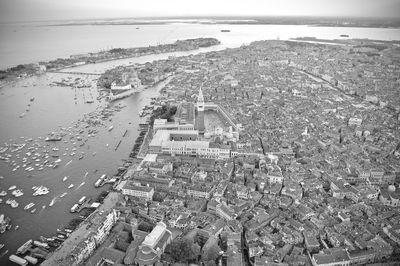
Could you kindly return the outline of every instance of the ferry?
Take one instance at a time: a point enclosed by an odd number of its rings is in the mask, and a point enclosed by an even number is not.
[[[24,259],[13,254],[14,255],[10,255],[9,260],[19,265],[24,266],[28,265],[28,261]]]
[[[39,241],[33,241],[33,244],[39,247],[46,248],[46,249],[50,248],[48,244],[47,243],[43,243]]]
[[[28,256],[28,255],[23,258],[28,261],[30,263],[34,265],[36,265],[38,263],[38,259],[31,256]]]
[[[27,252],[30,247],[31,249],[32,243],[33,241],[30,239],[18,248],[16,253],[19,254],[23,254]]]
[[[32,202],[28,204],[24,207],[24,210],[27,210],[31,208],[36,204]]]

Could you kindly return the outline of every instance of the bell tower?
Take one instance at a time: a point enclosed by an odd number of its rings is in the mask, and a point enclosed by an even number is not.
[[[197,102],[197,110],[198,114],[197,119],[197,128],[200,133],[204,133],[205,129],[204,122],[204,107],[205,103],[204,102],[204,98],[201,87],[200,86]]]

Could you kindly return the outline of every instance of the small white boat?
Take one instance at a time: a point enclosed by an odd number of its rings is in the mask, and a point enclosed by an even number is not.
[[[36,212],[36,208],[35,208],[31,210],[31,213],[35,213]]]
[[[31,208],[36,204],[32,202],[28,204],[24,207],[24,210],[27,210]]]
[[[0,192],[0,196],[6,196],[7,194],[8,193],[4,190]]]
[[[59,163],[63,160],[59,159],[58,159],[54,162],[57,163]]]
[[[14,185],[12,186],[10,186],[8,190],[12,190],[16,189],[16,186]]]
[[[71,184],[67,187],[70,189],[74,187],[74,184]]]
[[[60,198],[62,198],[68,194],[69,193],[64,192],[64,193],[60,195]]]
[[[65,176],[62,181],[65,182],[68,178],[68,176]]]
[[[49,204],[50,207],[53,206],[56,200],[54,199],[52,199],[52,200]]]
[[[23,190],[17,189],[13,191],[12,190],[12,195],[16,196],[14,197],[19,197],[25,194],[21,191]]]
[[[113,126],[111,126],[108,128],[108,132],[109,131],[113,130]]]

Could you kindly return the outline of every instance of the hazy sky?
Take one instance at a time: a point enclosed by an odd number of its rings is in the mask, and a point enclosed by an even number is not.
[[[380,17],[400,17],[400,0],[0,0],[0,22],[13,21],[81,19],[100,18],[131,17],[159,16],[234,15],[272,15],[276,16],[287,15],[347,16]]]

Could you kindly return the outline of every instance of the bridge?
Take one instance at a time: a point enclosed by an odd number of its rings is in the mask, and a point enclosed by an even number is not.
[[[67,74],[82,75],[86,75],[99,76],[102,74],[96,73],[80,72],[76,72],[70,71],[68,72],[64,71],[46,71],[49,73]]]

